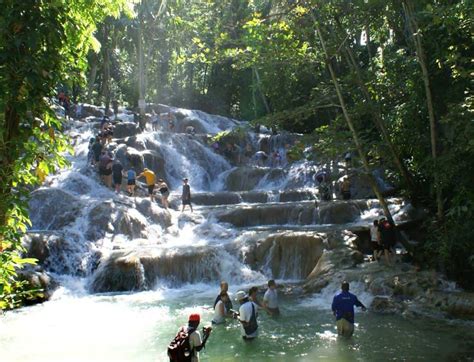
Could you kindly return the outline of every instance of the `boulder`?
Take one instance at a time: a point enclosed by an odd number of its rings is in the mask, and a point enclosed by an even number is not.
[[[305,190],[285,190],[280,192],[279,199],[280,202],[298,201],[309,200],[314,200],[316,199],[316,195],[313,191]]]
[[[135,122],[122,122],[120,123],[116,123],[114,127],[114,138],[122,138],[131,137],[136,135],[140,133],[141,131]]]
[[[324,202],[320,203],[318,208],[319,212],[319,222],[322,224],[343,224],[353,222],[357,220],[360,216],[363,210],[367,208],[366,202],[354,201],[333,201],[331,202]]]
[[[249,191],[255,188],[260,181],[266,176],[267,176],[268,181],[274,180],[280,177],[283,177],[284,173],[283,169],[272,169],[257,167],[249,167],[245,166],[243,167],[238,167],[231,171],[226,179],[225,184],[225,189],[229,191]]]
[[[156,203],[152,203],[148,198],[144,199],[140,199],[136,201],[136,207],[139,212],[143,215],[150,220],[151,223],[158,224],[163,228],[168,228],[171,224],[171,215],[169,211],[163,208],[159,207]]]
[[[193,204],[200,205],[220,205],[237,204],[243,201],[238,193],[224,192],[207,192],[205,193],[193,193],[192,198]]]
[[[21,281],[26,281],[31,289],[41,289],[42,291],[37,294],[32,294],[32,296],[26,300],[26,304],[29,305],[41,303],[50,299],[53,293],[58,287],[59,285],[50,275],[40,268],[31,266],[18,270],[18,279]]]
[[[70,224],[75,221],[77,217],[81,214],[81,210],[84,206],[80,199],[60,189],[54,188],[41,188],[31,193],[29,204],[30,217],[33,229],[48,230],[58,230]]]
[[[383,296],[375,296],[370,305],[370,310],[377,313],[384,314],[399,314],[403,311],[404,307],[400,301],[394,301],[392,298]]]
[[[83,105],[82,103],[81,114],[81,118],[84,118],[92,116],[101,118],[103,117],[105,113],[103,109],[102,109],[97,106],[84,103]]]
[[[245,256],[246,262],[250,264],[254,269],[269,269],[273,278],[284,279],[301,279],[306,277],[311,271],[317,263],[323,252],[325,241],[323,237],[317,234],[310,232],[285,232],[270,235],[263,239],[257,241],[255,245],[249,249]]]

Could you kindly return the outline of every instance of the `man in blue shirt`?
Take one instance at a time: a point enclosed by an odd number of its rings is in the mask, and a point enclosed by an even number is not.
[[[336,323],[339,336],[340,335],[348,337],[352,336],[354,329],[354,306],[361,307],[364,312],[367,308],[361,303],[355,295],[349,292],[349,283],[345,280],[341,285],[342,291],[333,298],[332,307],[333,314],[336,316]]]

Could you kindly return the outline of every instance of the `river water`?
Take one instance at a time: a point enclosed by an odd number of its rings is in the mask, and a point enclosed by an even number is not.
[[[43,304],[5,313],[0,326],[0,345],[2,361],[166,361],[166,346],[173,337],[179,326],[185,323],[189,314],[197,312],[201,314],[201,326],[209,324],[213,316],[209,308],[217,291],[210,285],[198,284],[177,289],[164,289],[131,294],[91,295],[78,293],[82,288],[81,280],[71,280],[68,287],[73,288],[74,292],[63,287],[55,293],[53,300]],[[226,324],[215,327],[201,356],[201,361],[386,361],[456,361],[473,359],[474,333],[472,324],[453,321],[444,321],[423,317],[404,318],[397,316],[378,315],[369,311],[356,313],[356,331],[352,339],[338,338],[330,308],[332,290],[326,290],[321,294],[310,296],[280,295],[282,316],[276,319],[268,317],[263,311],[259,313],[259,338],[249,343],[241,340],[238,322],[230,319]],[[364,303],[369,304],[371,296],[363,292],[358,295]]]
[[[172,210],[170,214],[171,226],[153,220],[134,207],[146,201],[146,197],[138,197],[133,201],[123,194],[119,196],[101,186],[86,161],[88,139],[93,133],[93,124],[85,122],[76,129],[80,135],[70,169],[49,178],[50,185],[40,190],[50,196],[48,207],[39,198],[38,205],[43,208],[32,213],[33,226],[62,236],[64,240],[52,248],[46,266],[61,285],[49,302],[4,313],[0,318],[0,361],[167,361],[166,348],[180,326],[186,323],[189,313],[201,313],[202,326],[209,324],[213,314],[210,308],[218,292],[219,279],[229,280],[231,294],[255,285],[263,286],[268,278],[279,278],[282,317],[274,320],[261,311],[259,317],[259,337],[250,343],[241,340],[238,322],[233,320],[215,328],[201,357],[202,361],[445,361],[474,360],[474,329],[472,323],[411,313],[409,317],[382,315],[369,311],[356,313],[356,332],[352,339],[338,339],[330,306],[333,296],[338,290],[338,282],[331,283],[319,294],[301,295],[299,285],[313,266],[302,275],[295,266],[302,264],[301,254],[306,249],[292,249],[282,236],[299,231],[322,233],[359,223],[365,225],[381,213],[375,201],[354,203],[355,210],[357,218],[337,224],[324,221],[313,207],[315,166],[302,163],[291,167],[283,177],[274,177],[277,170],[256,168],[260,178],[249,188],[237,189],[241,194],[230,194],[226,176],[236,170],[222,157],[214,153],[206,143],[188,135],[148,131],[138,136],[133,149],[128,146],[126,157],[140,160],[142,167],[165,162],[163,171],[177,201],[182,177],[190,177],[192,191],[203,191],[201,204],[192,215]],[[141,268],[142,285],[150,290],[132,293],[91,294],[90,285],[98,271],[94,256],[99,252],[105,265],[107,256],[114,252],[135,252]],[[245,252],[273,232],[283,250],[278,252],[275,242],[258,265],[246,263]],[[180,110],[201,123],[205,132],[216,132],[234,126],[232,121],[200,113]],[[223,206],[213,191],[224,192],[226,197],[255,198],[261,200]],[[367,307],[373,298],[361,282],[351,283],[351,289]],[[166,267],[149,281],[139,258],[145,258],[155,267],[167,262]],[[90,218],[94,212],[106,221],[100,225],[109,228],[107,233],[90,233],[92,220],[103,220]],[[135,220],[136,237],[126,227],[118,228],[116,218]],[[55,203],[62,203],[62,213],[75,216],[69,223],[62,222],[54,212]],[[308,198],[284,202],[281,198],[285,190]],[[403,212],[404,205],[394,202],[391,206],[394,213]],[[242,186],[256,175],[242,172]],[[69,211],[69,203],[83,205],[77,210]],[[105,199],[111,206],[100,211]],[[153,157],[160,153],[164,158],[157,161]],[[112,147],[124,149],[123,142]],[[226,210],[232,217],[222,216]],[[281,219],[284,211],[289,219]],[[192,258],[179,258],[190,254]],[[252,135],[256,143],[259,137]],[[260,298],[265,290],[261,287]]]

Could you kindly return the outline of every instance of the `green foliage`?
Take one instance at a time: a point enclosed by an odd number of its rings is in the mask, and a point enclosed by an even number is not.
[[[29,284],[18,279],[17,270],[28,264],[33,264],[35,260],[22,258],[21,237],[30,224],[27,211],[27,197],[32,186],[41,184],[47,174],[67,165],[64,155],[70,149],[68,140],[61,134],[62,120],[57,118],[49,101],[55,94],[55,87],[61,83],[70,81],[81,82],[79,75],[87,65],[85,57],[89,48],[96,44],[93,37],[96,22],[108,15],[117,16],[127,3],[123,0],[95,1],[91,0],[71,1],[62,0],[52,1],[19,1],[7,0],[2,2],[0,17],[0,207],[0,308],[13,308],[38,294],[40,290],[31,290]]]

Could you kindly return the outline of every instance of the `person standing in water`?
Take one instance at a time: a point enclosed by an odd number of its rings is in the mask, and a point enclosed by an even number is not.
[[[170,193],[169,190],[168,186],[163,179],[159,179],[158,182],[158,190],[160,191],[161,195],[162,206],[166,209],[170,208],[169,207],[169,205],[168,198]]]
[[[218,296],[217,296],[213,305],[213,308],[215,308],[217,304],[221,299],[222,292],[223,293],[228,293],[228,283],[224,281],[221,281],[220,286],[220,292]],[[233,307],[232,300],[231,302],[230,297],[227,302],[224,303],[227,310],[228,311],[230,311]]]
[[[227,309],[226,306],[230,300],[229,296],[226,291],[222,291],[219,296],[220,298],[217,302],[214,307],[214,316],[212,320],[212,324],[221,324],[225,322],[225,317],[229,315],[231,309]]]
[[[198,329],[200,322],[200,314],[191,314],[188,319],[188,326],[184,326],[179,329],[174,341],[183,341],[187,333],[189,344],[189,349],[185,347],[185,344],[175,344],[172,348],[168,347],[168,355],[170,359],[170,362],[200,362],[199,352],[203,349],[212,330],[212,327],[203,327],[203,339]],[[179,357],[180,351],[185,357]],[[184,352],[179,350],[185,348]]]
[[[267,286],[268,284],[268,288],[264,295],[263,300],[263,305],[264,307],[271,316],[278,316],[280,313],[278,302],[278,296],[276,288],[276,284],[274,280],[269,280]]]
[[[341,285],[341,292],[333,297],[332,308],[333,313],[336,318],[336,323],[338,335],[348,337],[352,336],[354,329],[354,306],[361,307],[362,311],[366,311],[366,307],[361,303],[355,295],[349,292],[349,284],[347,281],[343,281]]]
[[[238,291],[235,298],[240,304],[239,313],[233,316],[234,318],[238,318],[241,324],[241,334],[243,339],[247,341],[251,341],[258,336],[257,309],[258,307],[251,301],[249,299],[248,295],[243,291]]]
[[[182,213],[184,210],[186,205],[189,205],[192,213],[193,211],[193,209],[191,203],[191,195],[190,186],[188,183],[188,179],[186,178],[183,179],[182,198]]]

